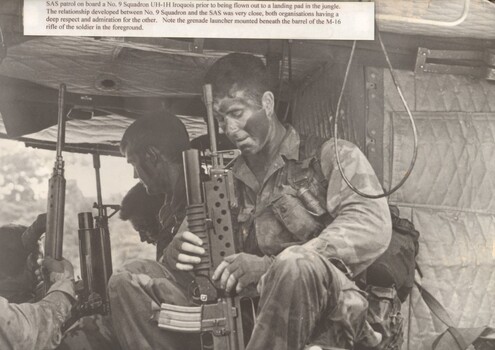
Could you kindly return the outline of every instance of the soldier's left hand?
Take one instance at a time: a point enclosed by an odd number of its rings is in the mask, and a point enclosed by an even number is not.
[[[38,215],[36,220],[31,225],[35,234],[37,235],[37,239],[39,239],[40,238],[42,234],[46,232],[46,228],[47,214],[43,213]]]
[[[272,262],[272,258],[268,256],[259,257],[255,255],[244,253],[239,253],[226,257],[220,264],[215,271],[212,277],[213,280],[218,280],[220,277],[220,287],[224,289],[228,292],[232,291],[235,286],[235,292],[239,293],[251,283],[258,283],[261,277],[269,268]]]

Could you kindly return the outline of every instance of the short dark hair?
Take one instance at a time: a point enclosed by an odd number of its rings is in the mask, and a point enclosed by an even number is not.
[[[21,225],[9,224],[0,227],[0,272],[12,277],[15,277],[22,273],[26,265],[28,256],[31,252],[25,249],[22,242],[22,234],[28,227]]]
[[[124,197],[121,204],[120,214],[120,218],[125,221],[129,220],[132,222],[134,217],[139,217],[145,219],[154,220],[156,221],[161,207],[164,202],[164,194],[154,195],[149,195],[146,190],[145,186],[139,182],[130,189]]]
[[[234,53],[222,57],[215,62],[209,69],[204,79],[206,84],[211,84],[214,96],[228,96],[232,97],[232,89],[239,90],[245,90],[249,98],[259,103],[264,92],[272,90],[270,79],[266,66],[260,58],[250,54]]]
[[[127,128],[122,138],[120,145],[120,150],[123,155],[127,152],[139,153],[145,151],[147,147],[154,146],[167,157],[170,161],[180,162],[182,158],[182,151],[186,150],[190,148],[189,137],[186,129],[184,125],[176,116],[164,111],[158,114],[146,115],[138,119]]]

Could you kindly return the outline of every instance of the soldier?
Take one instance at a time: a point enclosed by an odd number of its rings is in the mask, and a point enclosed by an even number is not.
[[[170,241],[172,236],[177,230],[185,215],[185,207],[186,203],[182,164],[182,151],[190,148],[189,138],[186,129],[178,118],[164,112],[163,114],[146,116],[135,121],[124,133],[120,146],[122,154],[126,156],[127,162],[134,167],[135,174],[145,188],[148,195],[153,196],[164,196],[164,201],[158,215],[161,226],[160,235],[157,239],[157,257],[161,256],[165,247]]]
[[[122,200],[120,214],[120,218],[125,221],[129,220],[135,230],[139,233],[141,241],[156,245],[160,239],[166,242],[160,242],[159,246],[166,246],[171,239],[170,235],[164,234],[160,236],[161,227],[158,215],[161,208],[164,203],[164,194],[160,194],[152,196],[148,194],[143,184],[139,182],[131,188]],[[162,249],[158,248],[157,253],[161,251]]]
[[[327,220],[317,220],[297,193],[293,182],[295,174],[315,166],[313,162],[300,162],[300,137],[291,126],[281,124],[274,111],[275,101],[268,79],[269,75],[261,60],[251,55],[232,54],[218,60],[207,73],[206,82],[212,84],[214,113],[220,127],[242,153],[233,168],[241,204],[239,220],[244,241],[245,252],[228,257],[219,266],[213,276],[228,292],[235,289],[238,293],[250,285],[256,285],[260,295],[256,324],[247,349],[301,349],[315,336],[326,333],[326,345],[350,347],[360,342],[375,346],[381,338],[372,331],[366,321],[367,301],[351,279],[363,271],[386,249],[391,237],[390,213],[385,199],[372,200],[361,197],[348,188],[338,171],[332,139],[323,145],[316,160],[326,182],[323,187],[316,175],[305,185],[315,198],[323,199]],[[381,186],[371,166],[356,146],[348,142],[338,141],[338,150],[346,176],[362,191],[377,194],[381,192]],[[184,271],[191,270],[203,252],[198,239],[188,232],[176,236],[165,255],[171,266]],[[173,244],[180,237],[189,244]]]
[[[0,296],[7,299],[10,303],[20,303],[31,302],[34,298],[34,289],[37,282],[35,271],[38,267],[37,260],[41,255],[38,240],[45,231],[46,223],[46,214],[40,214],[34,222],[28,227],[21,225],[10,224],[0,227]]]
[[[46,296],[40,302],[30,303],[34,297],[34,286],[36,282],[34,267],[36,266],[34,262],[29,260],[36,259],[38,255],[37,242],[41,234],[45,231],[46,215],[42,214],[29,228],[18,225],[8,225],[0,227],[0,256],[2,260],[9,259],[0,264],[1,271],[0,288],[0,349],[24,349],[28,350],[43,349],[55,349],[62,341],[61,326],[69,317],[72,304],[75,300],[74,279],[73,267],[67,260],[57,261],[50,258],[45,258],[42,263],[42,267],[46,270],[51,286]]]
[[[135,121],[124,133],[121,143],[121,153],[126,156],[128,163],[132,165],[137,176],[149,195],[164,195],[164,202],[159,214],[161,228],[157,246],[157,257],[161,257],[164,248],[178,229],[185,215],[185,206],[186,202],[182,160],[182,151],[190,148],[189,139],[186,129],[177,117],[166,114],[143,117]],[[199,344],[199,338],[186,334],[173,334],[169,337],[160,330],[155,323],[150,323],[150,317],[166,297],[160,293],[169,289],[161,284],[167,283],[172,276],[161,262],[151,260],[137,259],[126,264],[114,272],[110,279],[108,287],[114,328],[124,349],[196,349]],[[193,276],[179,276],[178,282],[185,287],[191,283]]]
[[[347,187],[337,168],[333,140],[324,144],[313,161],[300,161],[300,137],[290,125],[284,125],[278,120],[274,109],[275,101],[268,79],[269,75],[263,62],[255,56],[243,54],[230,54],[216,61],[206,74],[206,83],[212,84],[214,113],[221,129],[242,153],[233,166],[240,206],[238,221],[245,251],[228,257],[219,265],[213,276],[226,290],[241,293],[248,287],[256,286],[260,297],[256,322],[247,349],[303,349],[306,344],[321,336],[325,338],[325,345],[348,348],[358,343],[373,347],[380,342],[380,335],[373,332],[366,321],[367,300],[352,279],[367,268],[387,248],[391,235],[390,213],[385,199],[372,200],[361,197]],[[159,286],[150,278],[142,277],[141,283],[134,283],[135,293],[153,293],[159,296],[159,302],[180,305],[193,305],[187,289],[191,271],[205,253],[200,239],[189,231],[179,231],[165,250],[160,269],[162,275]],[[379,194],[381,186],[368,161],[354,144],[338,140],[338,150],[345,174],[357,188],[368,193]],[[148,326],[122,314],[120,323],[123,329],[121,340],[125,348],[151,349],[151,344],[166,344],[165,349],[179,349],[186,348],[180,342],[180,335],[168,331],[156,332],[149,331]],[[294,181],[297,173],[318,171],[322,174],[305,179],[304,187],[320,204],[324,213],[318,219],[298,193]],[[131,294],[122,293],[114,299],[116,308],[123,308],[134,302]],[[115,290],[121,290],[128,285],[125,279],[115,276]]]

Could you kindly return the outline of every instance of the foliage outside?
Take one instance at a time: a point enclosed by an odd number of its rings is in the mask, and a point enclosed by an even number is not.
[[[0,148],[0,199],[3,205],[0,211],[0,225],[11,223],[22,224],[28,226],[35,220],[38,214],[46,211],[47,203],[48,181],[51,175],[55,157],[55,152],[25,148],[21,143],[2,141]],[[73,263],[77,276],[79,269],[78,224],[77,214],[81,212],[92,212],[96,215],[96,210],[92,208],[96,198],[96,188],[94,192],[94,197],[85,196],[77,183],[87,179],[67,179],[66,186],[66,193],[63,256]],[[111,237],[112,257],[114,269],[122,265],[126,261],[136,257],[155,259],[155,247],[141,242],[137,233],[128,222],[122,222],[116,213],[109,221],[109,226]],[[87,156],[64,153],[65,169],[72,167],[93,167]],[[119,192],[105,197],[105,184],[102,184],[103,198],[104,204],[119,204],[129,188],[122,188]]]

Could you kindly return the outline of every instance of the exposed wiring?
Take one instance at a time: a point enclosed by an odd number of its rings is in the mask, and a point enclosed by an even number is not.
[[[355,52],[356,42],[354,40],[352,47],[343,82],[342,88],[339,97],[335,114],[334,123],[334,140],[335,154],[339,171],[343,179],[351,190],[363,197],[373,199],[383,198],[390,195],[399,189],[405,182],[410,175],[416,162],[417,154],[418,139],[416,126],[411,112],[400,88],[395,72],[392,67],[389,57],[384,45],[379,31],[377,29],[377,35],[389,69],[394,84],[397,90],[403,104],[407,112],[410,121],[414,139],[413,154],[409,167],[404,176],[398,184],[389,191],[385,191],[381,194],[374,195],[365,193],[356,188],[345,175],[340,160],[338,149],[338,119],[340,108],[340,106],[347,81],[352,61]]]

